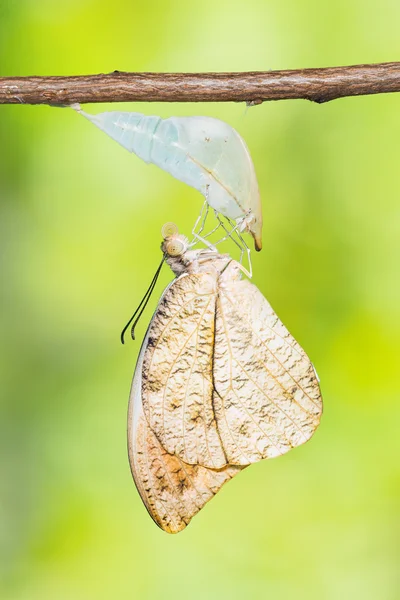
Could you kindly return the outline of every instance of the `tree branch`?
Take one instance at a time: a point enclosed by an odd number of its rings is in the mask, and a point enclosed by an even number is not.
[[[293,99],[305,99],[319,103],[327,102],[341,97],[396,92],[400,92],[400,62],[310,69],[259,72],[227,73],[130,73],[114,71],[113,73],[86,76],[8,77],[0,77],[0,104],[48,104],[65,105],[73,103],[125,102],[214,102],[243,101],[251,105],[270,100]]]

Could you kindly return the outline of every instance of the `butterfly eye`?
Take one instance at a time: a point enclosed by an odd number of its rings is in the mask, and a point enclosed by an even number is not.
[[[161,234],[164,240],[165,239],[174,236],[178,234],[178,228],[175,223],[171,222],[166,222],[163,226],[161,230]]]
[[[182,241],[177,239],[173,239],[166,242],[165,246],[165,250],[167,254],[173,257],[182,255],[186,250],[186,244]]]

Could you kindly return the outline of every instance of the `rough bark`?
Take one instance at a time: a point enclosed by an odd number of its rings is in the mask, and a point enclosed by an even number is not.
[[[245,102],[252,105],[271,100],[294,99],[305,99],[319,103],[327,102],[341,97],[396,92],[400,92],[400,62],[310,69],[256,72],[220,73],[131,73],[115,71],[109,74],[104,74],[81,76],[58,76],[0,77],[0,104],[51,104],[64,105],[74,103],[129,102]]]

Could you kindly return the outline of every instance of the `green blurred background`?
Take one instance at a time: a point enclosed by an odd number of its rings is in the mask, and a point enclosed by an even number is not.
[[[399,412],[400,260],[399,94],[343,99],[321,106],[304,101],[280,101],[247,109],[243,104],[131,104],[123,108],[162,116],[203,114],[225,119],[245,137],[257,168],[265,222],[263,252],[253,258],[254,280],[314,362],[320,377],[326,407],[320,429],[309,443],[279,459],[254,465],[226,486],[181,535],[168,536],[149,519],[132,482],[127,458],[125,430],[128,394],[140,342],[120,346],[119,332],[144,292],[160,259],[160,228],[165,221],[176,221],[183,232],[190,229],[201,207],[201,195],[154,167],[148,167],[70,110],[36,106],[0,106],[1,383],[0,597],[5,600],[200,599],[398,599]],[[266,70],[399,60],[399,1],[341,0],[327,3],[316,0],[167,2],[0,0],[0,75],[83,74],[117,70],[148,71]],[[156,301],[155,296],[137,332],[142,337]],[[157,294],[172,276],[164,269]],[[111,108],[104,105],[86,107],[93,112]]]

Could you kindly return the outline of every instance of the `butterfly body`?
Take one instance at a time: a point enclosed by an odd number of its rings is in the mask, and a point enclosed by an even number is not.
[[[283,325],[255,285],[243,279],[240,265],[228,256],[209,250],[185,250],[179,255],[172,256],[167,253],[169,239],[162,244],[166,259],[177,276],[163,294],[146,334],[136,369],[131,394],[128,431],[129,451],[132,472],[139,491],[153,519],[166,531],[180,531],[222,485],[248,464],[283,454],[308,440],[318,426],[322,408],[319,386],[313,366],[305,353]]]

